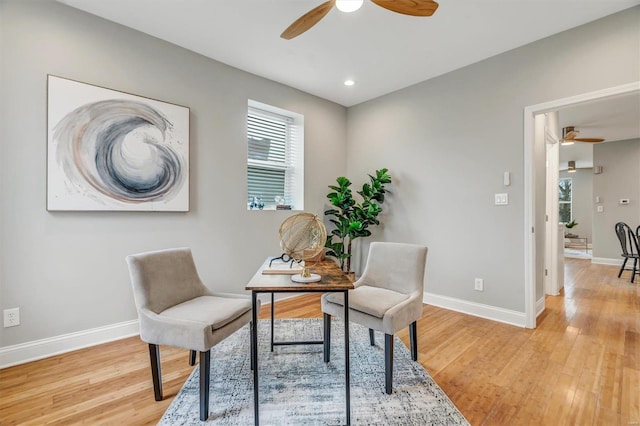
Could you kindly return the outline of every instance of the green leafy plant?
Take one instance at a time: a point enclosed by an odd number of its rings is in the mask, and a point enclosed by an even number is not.
[[[571,220],[571,221],[566,223],[565,226],[566,228],[570,229],[578,225],[578,224],[575,220]]]
[[[361,190],[357,192],[363,200],[359,202],[355,201],[351,188],[352,182],[347,177],[340,177],[336,179],[337,185],[328,186],[332,191],[326,196],[334,208],[324,211],[325,215],[331,217],[329,220],[335,227],[328,236],[325,246],[328,248],[327,255],[336,257],[339,261],[342,269],[346,272],[350,272],[351,266],[351,256],[352,242],[358,238],[371,236],[371,232],[368,227],[381,224],[377,218],[382,211],[381,205],[385,199],[385,186],[392,181],[387,168],[375,171],[375,176],[369,175],[370,181],[362,186]]]

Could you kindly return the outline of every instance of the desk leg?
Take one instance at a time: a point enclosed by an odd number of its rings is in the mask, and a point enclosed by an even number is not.
[[[327,363],[330,361],[330,354],[331,332],[331,315],[324,313],[323,316],[323,323],[324,333],[323,338],[324,342],[323,346],[324,358],[324,362]]]
[[[270,329],[271,333],[269,334],[271,335],[270,342],[270,351],[273,352],[274,350],[274,312],[275,308],[274,303],[274,294],[275,293],[271,292],[271,312]]]
[[[348,289],[344,293],[344,323],[345,344],[344,342],[345,350],[345,384],[346,406],[346,424],[350,426],[350,367],[349,344],[349,318]]]
[[[258,378],[258,341],[257,337],[258,329],[257,297],[257,292],[252,290],[252,318],[253,324],[251,336],[253,348],[252,355],[253,358],[252,363],[254,367],[253,371],[254,389],[254,425],[259,426],[259,395],[258,391],[259,387]]]

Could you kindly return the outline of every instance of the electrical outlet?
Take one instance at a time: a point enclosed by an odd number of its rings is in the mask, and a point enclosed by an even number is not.
[[[474,289],[477,291],[483,291],[483,279],[481,278],[475,278],[475,280]]]
[[[6,328],[20,325],[20,315],[19,308],[12,308],[10,309],[6,309],[3,311],[4,315],[4,327]]]

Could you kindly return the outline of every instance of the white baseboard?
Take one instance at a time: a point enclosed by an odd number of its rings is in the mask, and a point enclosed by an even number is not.
[[[64,353],[137,335],[139,334],[138,319],[115,324],[34,341],[0,348],[0,369],[41,359]]]
[[[423,296],[423,302],[427,304],[459,312],[470,315],[500,322],[521,327],[525,327],[525,313],[482,304],[435,294],[425,292]]]
[[[536,303],[536,319],[545,309],[545,297],[543,296],[542,298],[538,299],[538,301]]]
[[[0,369],[42,359],[61,354],[133,336],[139,334],[138,319],[120,323],[34,341],[0,348]],[[296,296],[300,294],[275,294],[275,301],[283,300]],[[260,294],[259,298],[262,304],[270,304],[270,294]]]
[[[593,257],[591,263],[595,264],[612,265],[617,266],[621,266],[624,260],[620,259],[603,258],[599,258]]]
[[[132,320],[124,322],[82,331],[0,348],[0,369],[33,361],[129,337],[139,334],[138,320]],[[432,305],[483,318],[518,326],[524,328],[525,320],[524,313],[429,293],[424,293],[423,302]],[[260,301],[265,304],[270,302],[270,297]],[[536,305],[536,310],[540,312],[540,300]],[[277,300],[296,296],[288,295]],[[544,302],[542,298],[542,307],[544,310]]]

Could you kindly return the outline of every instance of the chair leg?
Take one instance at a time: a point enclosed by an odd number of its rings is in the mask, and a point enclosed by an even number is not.
[[[200,421],[206,421],[209,415],[209,393],[210,371],[210,351],[206,351],[204,352],[200,352]]]
[[[160,401],[163,399],[162,388],[161,370],[160,359],[160,355],[159,346],[154,344],[149,344],[149,350],[151,370],[154,390],[154,396],[156,401]]]
[[[196,361],[196,352],[195,350],[191,350],[190,353],[189,361],[189,365],[194,366]]]
[[[375,346],[374,330],[370,328],[369,330],[370,344],[371,346]]]
[[[637,268],[638,258],[634,258],[633,268],[631,278],[631,283],[634,283],[634,279],[637,272]]]
[[[417,361],[418,359],[417,340],[417,321],[412,322],[409,327],[410,335],[411,356],[413,361]]]
[[[392,392],[393,363],[394,337],[394,336],[385,333],[385,390],[387,394],[391,394]]]
[[[326,363],[330,361],[330,351],[331,329],[331,315],[324,313],[323,318],[323,324],[324,334],[323,338],[324,346],[323,344],[324,350],[324,362]]]
[[[618,277],[619,278],[620,278],[623,272],[625,267],[628,260],[628,259],[629,258],[625,257],[622,265],[619,272]]]

